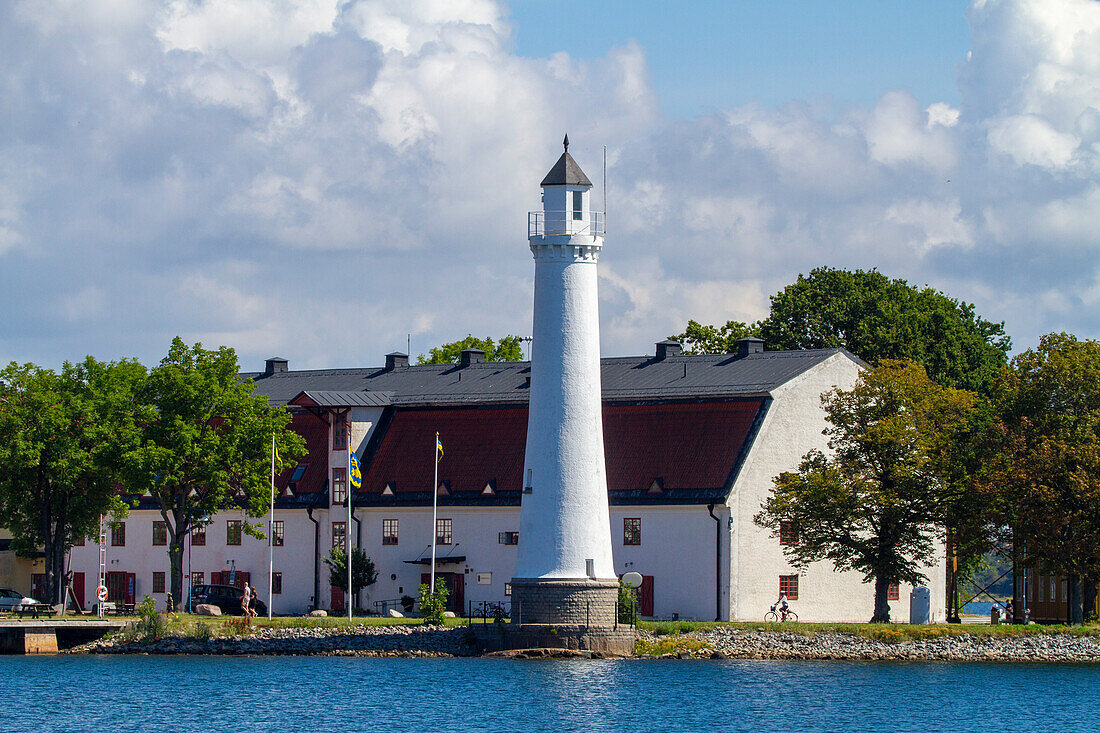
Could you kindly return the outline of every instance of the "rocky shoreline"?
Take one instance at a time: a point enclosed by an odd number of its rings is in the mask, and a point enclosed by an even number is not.
[[[702,628],[685,634],[659,635],[639,630],[636,658],[683,659],[862,660],[1040,662],[1100,663],[1100,644],[1095,637],[1061,633],[1035,633],[995,636],[962,633],[948,634],[913,640],[887,641],[831,631],[801,632],[719,626]],[[479,655],[468,630],[463,627],[423,626],[362,626],[348,627],[296,628],[256,628],[251,634],[218,636],[206,640],[174,635],[152,642],[129,640],[124,635],[98,640],[66,651],[75,654],[233,655],[294,655],[390,657],[462,657]],[[524,650],[487,655],[517,658],[604,657],[599,654],[550,650]]]
[[[660,636],[644,631],[639,632],[639,651],[650,650],[649,656],[659,658],[759,659],[792,660],[994,661],[999,662],[1100,662],[1100,644],[1095,637],[1061,633],[1036,633],[996,636],[963,633],[900,641],[882,641],[849,634],[824,631],[810,632],[758,630],[721,626],[709,627],[681,635]]]

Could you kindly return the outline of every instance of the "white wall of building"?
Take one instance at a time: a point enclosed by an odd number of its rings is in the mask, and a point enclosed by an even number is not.
[[[803,456],[812,448],[828,453],[827,440],[822,433],[827,424],[819,396],[835,386],[850,390],[858,377],[859,367],[846,356],[838,354],[773,391],[773,401],[762,424],[753,447],[735,483],[728,505],[734,518],[730,539],[729,619],[738,620],[759,620],[779,596],[779,575],[799,575],[799,599],[790,603],[802,621],[868,621],[873,614],[874,598],[873,585],[864,582],[860,573],[835,571],[831,563],[823,560],[798,570],[786,560],[778,539],[768,530],[758,527],[753,520],[773,487],[773,478],[785,471],[796,470]],[[945,553],[942,544],[937,549],[938,564],[928,570],[933,621],[942,621],[945,604]],[[891,620],[909,621],[909,585],[901,585],[898,601],[891,602]]]

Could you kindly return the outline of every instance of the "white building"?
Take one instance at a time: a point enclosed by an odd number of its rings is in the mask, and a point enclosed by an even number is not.
[[[452,606],[464,610],[508,599],[518,544],[530,370],[527,363],[486,363],[481,352],[469,349],[458,364],[411,366],[404,354],[390,354],[379,368],[290,371],[285,360],[270,359],[263,372],[249,374],[261,394],[294,410],[293,428],[305,436],[310,455],[279,475],[275,515],[281,543],[275,549],[274,613],[301,613],[314,607],[342,609],[342,593],[331,590],[322,558],[346,530],[347,445],[357,452],[363,465],[363,487],[353,495],[352,537],[377,564],[380,579],[358,601],[368,611],[416,592],[427,573],[433,533],[437,542],[438,570],[452,588]],[[824,561],[800,570],[786,562],[779,539],[752,523],[777,474],[794,469],[810,448],[826,449],[820,395],[834,386],[851,387],[861,365],[844,350],[764,351],[760,341],[746,338],[736,354],[688,356],[673,342],[658,343],[655,355],[601,359],[606,470],[615,573],[635,570],[643,575],[642,610],[648,617],[759,620],[783,587],[802,620],[867,621],[873,612],[873,588],[854,573],[837,573]],[[112,598],[152,596],[163,602],[169,568],[166,547],[154,524],[160,517],[147,500],[132,512],[106,553]],[[219,514],[190,551],[192,582],[240,581],[244,572],[266,601],[267,543],[238,532],[243,513]],[[84,575],[85,603],[93,604],[99,547],[91,543],[73,550],[73,570]],[[430,526],[435,432],[439,430],[446,454],[439,465],[439,520],[435,533]],[[945,567],[942,561],[928,571],[934,620],[943,620]],[[909,586],[901,586],[891,612],[893,620],[907,621]]]

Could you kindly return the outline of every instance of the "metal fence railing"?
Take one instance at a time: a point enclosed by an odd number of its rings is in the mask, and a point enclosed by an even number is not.
[[[528,236],[563,235],[573,235],[584,234],[596,236],[605,236],[605,217],[604,212],[594,211],[585,212],[562,211],[531,211],[528,215]]]

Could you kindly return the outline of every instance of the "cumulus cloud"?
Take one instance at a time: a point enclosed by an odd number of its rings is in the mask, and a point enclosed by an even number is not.
[[[529,332],[532,268],[525,242],[524,212],[539,206],[537,183],[556,157],[563,132],[599,191],[601,145],[608,144],[608,239],[601,265],[603,344],[607,354],[641,353],[692,318],[753,320],[767,313],[767,296],[813,266],[871,267],[975,301],[984,316],[1005,320],[1021,347],[1054,327],[1100,336],[1094,307],[1099,289],[1100,5],[1092,0],[983,0],[969,8],[973,50],[961,66],[959,107],[894,89],[868,107],[818,100],[775,107],[747,105],[688,120],[664,119],[650,82],[644,47],[632,42],[589,62],[560,53],[544,59],[515,56],[507,8],[493,0],[113,0],[97,3],[20,1],[0,5],[0,92],[8,107],[0,127],[0,358],[51,362],[82,356],[158,358],[173,335],[237,347],[247,368],[276,352],[302,367],[373,364],[412,334],[414,353],[469,332],[486,335]]]

